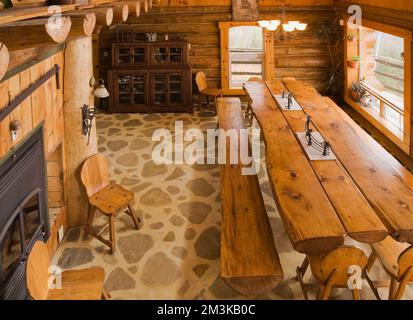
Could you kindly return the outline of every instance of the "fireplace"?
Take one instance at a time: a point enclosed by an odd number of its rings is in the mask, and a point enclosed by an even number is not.
[[[27,298],[25,271],[27,257],[35,241],[40,240],[45,241],[49,234],[49,222],[47,208],[45,163],[43,147],[43,128],[41,127],[6,159],[0,163],[0,299],[14,300]]]

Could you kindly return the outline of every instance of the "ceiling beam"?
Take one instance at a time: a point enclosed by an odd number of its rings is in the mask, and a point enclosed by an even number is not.
[[[72,21],[72,26],[67,40],[69,41],[79,37],[90,36],[91,36],[95,28],[96,24],[96,16],[94,12],[83,12],[83,15],[71,15],[70,17]]]
[[[72,23],[70,17],[52,17],[50,18],[32,19],[0,25],[0,38],[7,46],[10,51],[34,47],[42,45],[47,45],[61,43],[66,40],[71,29]]]

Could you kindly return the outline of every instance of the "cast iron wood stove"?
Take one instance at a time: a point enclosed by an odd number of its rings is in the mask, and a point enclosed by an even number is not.
[[[43,128],[41,127],[28,139],[23,143],[4,161],[0,163],[0,299],[13,300],[27,299],[26,278],[26,261],[34,242],[39,239],[45,241],[49,234],[49,222],[47,209],[45,163],[43,147]]]

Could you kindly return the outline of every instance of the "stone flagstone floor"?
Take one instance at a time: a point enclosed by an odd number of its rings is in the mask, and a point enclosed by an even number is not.
[[[176,119],[183,121],[185,128],[199,128],[203,130],[216,127],[217,119],[210,114],[196,111],[193,115],[187,114],[130,114],[98,115],[97,120],[99,151],[109,158],[111,166],[111,179],[135,193],[134,211],[143,219],[143,226],[139,231],[135,230],[130,219],[127,215],[122,216],[117,223],[117,251],[115,255],[111,255],[102,243],[92,238],[83,240],[83,232],[80,228],[69,230],[53,262],[64,269],[75,269],[97,266],[104,267],[106,274],[105,286],[110,293],[113,299],[247,299],[230,288],[220,279],[220,224],[221,220],[220,187],[220,171],[217,165],[155,165],[152,160],[152,150],[156,143],[152,141],[152,133],[159,128],[167,128],[173,131]],[[299,283],[295,279],[295,270],[305,257],[293,250],[276,209],[263,160],[259,176],[263,195],[272,226],[276,245],[284,271],[285,277],[283,282],[266,295],[248,298],[259,299],[303,299]],[[334,290],[332,299],[350,299],[352,295],[346,290]],[[364,289],[361,294],[363,299],[373,299],[372,292],[364,282]],[[374,274],[383,276],[384,272],[375,266]],[[413,298],[412,291],[407,291],[405,298]],[[314,282],[311,276],[307,276],[309,282]],[[103,224],[102,217],[96,224]]]

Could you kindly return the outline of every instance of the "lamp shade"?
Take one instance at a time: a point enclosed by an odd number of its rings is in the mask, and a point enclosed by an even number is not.
[[[283,24],[283,29],[287,32],[291,32],[295,30],[295,26],[291,24]]]
[[[105,86],[104,87],[104,83],[101,83],[98,88],[94,91],[94,97],[97,98],[105,98],[109,97],[109,93]]]
[[[309,24],[303,23],[301,23],[297,25],[296,28],[298,31],[302,31],[306,30],[306,29],[308,25]]]
[[[259,26],[263,28],[267,28],[269,25],[269,21],[265,20],[260,20],[262,21],[258,21]]]

